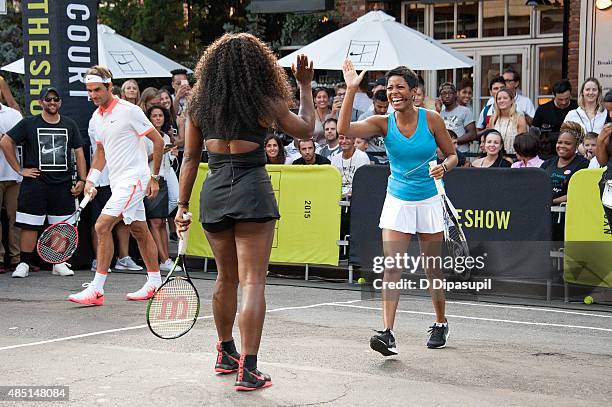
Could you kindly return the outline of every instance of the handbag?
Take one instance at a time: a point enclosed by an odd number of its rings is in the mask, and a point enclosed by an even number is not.
[[[604,184],[604,187],[602,195],[602,204],[606,207],[612,209],[612,180],[606,180]]]

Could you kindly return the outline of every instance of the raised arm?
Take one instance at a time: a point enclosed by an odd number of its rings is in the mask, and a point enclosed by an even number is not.
[[[338,133],[353,138],[357,137],[362,138],[368,138],[380,135],[386,133],[386,119],[382,116],[371,116],[364,121],[351,122],[353,102],[360,84],[364,77],[366,72],[364,69],[358,76],[352,62],[348,59],[343,62],[343,74],[347,87],[347,91],[341,108],[337,126]]]
[[[300,92],[300,107],[297,115],[289,110],[288,104],[284,101],[279,102],[277,110],[275,114],[276,121],[283,131],[295,138],[302,139],[308,139],[313,137],[315,121],[314,105],[312,95],[311,83],[314,73],[312,60],[309,64],[307,56],[303,55],[298,55],[296,64],[292,64],[292,71],[296,79]]]

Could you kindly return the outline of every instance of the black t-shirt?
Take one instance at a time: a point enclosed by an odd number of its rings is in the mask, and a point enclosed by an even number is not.
[[[551,179],[552,185],[553,199],[566,195],[567,195],[568,185],[571,177],[576,171],[588,168],[589,164],[589,161],[583,157],[577,154],[573,160],[566,166],[558,168],[559,157],[558,156],[551,158],[543,163],[542,163],[541,168],[545,170]]]
[[[82,147],[82,140],[76,122],[67,117],[60,116],[60,121],[54,125],[44,121],[41,115],[24,118],[11,129],[7,133],[17,145],[23,145],[23,168],[38,168],[41,172],[39,179],[49,184],[55,184],[70,181],[74,170],[74,164],[71,150]]]
[[[576,100],[571,100],[569,106],[564,109],[559,109],[554,103],[554,99],[548,102],[539,106],[536,110],[532,124],[535,127],[545,130],[549,130],[552,132],[559,132],[560,127],[569,111],[577,108],[578,106]]]
[[[318,154],[315,154],[315,163],[312,165],[320,165],[331,164],[330,160]],[[292,164],[295,165],[307,165],[303,157],[300,157],[300,158],[293,161]]]

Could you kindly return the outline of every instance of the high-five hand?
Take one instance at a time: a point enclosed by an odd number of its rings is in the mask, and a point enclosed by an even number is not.
[[[347,88],[356,89],[360,86],[359,85],[363,79],[367,70],[363,70],[358,76],[354,66],[350,59],[346,59],[343,64],[342,68],[345,82],[347,86]]]
[[[298,83],[303,84],[309,83],[313,80],[314,74],[313,63],[311,60],[309,64],[307,55],[301,54],[297,56],[296,64],[292,64],[292,72]]]

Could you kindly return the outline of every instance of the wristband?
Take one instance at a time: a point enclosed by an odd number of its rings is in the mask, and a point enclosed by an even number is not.
[[[189,201],[177,201],[177,205],[183,207],[188,207],[189,205]]]
[[[446,173],[448,172],[448,169],[445,162],[441,162],[443,163],[441,164],[445,174]]]
[[[101,171],[98,170],[94,168],[92,168],[89,173],[87,177],[87,181],[91,182],[95,185],[97,184],[101,175]]]

